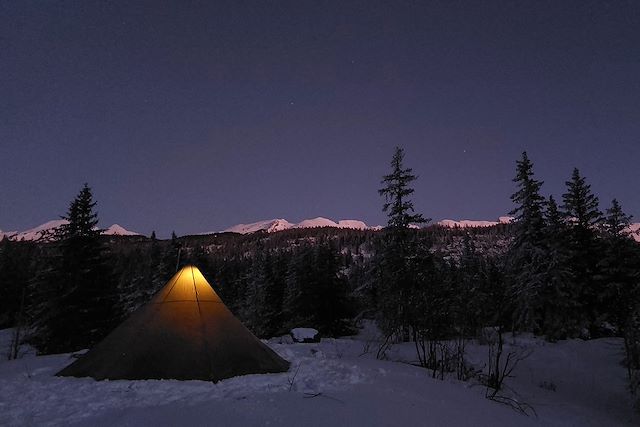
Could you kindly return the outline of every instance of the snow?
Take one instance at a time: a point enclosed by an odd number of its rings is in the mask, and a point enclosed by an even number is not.
[[[10,238],[12,236],[18,233],[17,231],[4,231],[0,230],[0,241],[6,237]]]
[[[63,219],[56,220],[52,220],[33,228],[20,232],[0,232],[0,239],[6,236],[15,241],[44,241],[51,240],[54,236],[57,229],[66,224],[68,224],[68,221]],[[128,230],[117,224],[114,224],[104,230],[102,234],[109,235],[140,235],[138,233]]]
[[[629,230],[631,232],[631,236],[633,237],[635,241],[640,242],[640,223],[634,223],[630,225]]]
[[[223,231],[225,232],[231,232],[243,234],[246,234],[264,230],[268,232],[274,232],[289,229],[294,225],[284,219],[274,219],[270,220],[266,220],[260,221],[254,223],[246,224],[239,224],[228,228]],[[215,232],[202,233],[205,234],[214,234]]]
[[[466,228],[489,227],[494,226],[500,224],[507,224],[513,221],[512,217],[505,216],[501,216],[498,221],[472,220],[462,220],[458,221],[447,219],[438,222],[437,224],[444,227],[451,228]]]
[[[284,219],[277,219],[265,220],[247,224],[239,224],[225,229],[224,232],[233,232],[242,234],[246,234],[261,231],[265,231],[269,233],[295,228],[305,228],[328,227],[343,228],[363,230],[372,230],[377,231],[383,229],[383,226],[370,226],[360,220],[351,219],[335,221],[324,217],[315,217],[317,218],[303,220],[297,223],[292,223]],[[487,227],[511,222],[513,217],[501,216],[498,221],[482,221],[468,220],[456,221],[446,219],[438,222],[439,225],[452,228],[457,227]],[[411,228],[419,229],[421,225],[411,224]],[[213,234],[216,232],[208,232],[203,234]]]
[[[117,224],[114,224],[102,232],[103,235],[111,235],[132,236],[139,235],[141,234],[131,231],[130,231],[121,226]]]
[[[327,227],[338,227],[338,223],[326,218],[320,217],[316,217],[316,218],[304,220],[294,226],[294,228],[306,228]]]
[[[393,346],[386,361],[374,359],[378,337],[373,328],[366,328],[359,336],[339,339],[323,339],[320,343],[306,344],[291,343],[290,336],[268,340],[268,345],[293,364],[288,373],[244,376],[213,383],[198,381],[96,381],[85,378],[58,378],[53,374],[72,361],[67,354],[35,357],[29,356],[13,361],[0,361],[0,426],[47,425],[110,426],[148,425],[153,426],[199,425],[250,426],[264,425],[293,426],[347,425],[358,426],[430,425],[439,426],[627,426],[638,422],[625,386],[625,372],[622,364],[622,344],[620,339],[572,340],[551,344],[529,336],[518,337],[506,346],[528,346],[532,354],[520,364],[507,385],[518,393],[519,399],[531,405],[538,417],[522,415],[509,407],[486,399],[483,387],[476,383],[431,379],[430,372],[407,363],[416,360],[412,343]],[[469,346],[470,359],[482,368],[488,347],[474,344]],[[10,334],[10,330],[0,331],[0,337]]]
[[[68,224],[68,221],[61,219],[56,220],[52,220],[33,228],[20,232],[19,232],[9,237],[13,240],[19,241],[22,240],[28,241],[41,240],[46,240],[52,238],[56,230],[63,225]]]
[[[364,230],[370,228],[365,222],[357,220],[339,220],[337,224],[337,226],[341,228],[358,229]]]
[[[338,222],[322,217],[317,217],[312,219],[307,219],[297,223],[292,223],[284,219],[278,219],[264,220],[247,224],[237,224],[222,231],[225,232],[233,232],[243,234],[253,233],[259,231],[265,231],[269,233],[296,228],[336,227],[336,228],[367,229],[373,229],[364,222],[357,220],[339,220]],[[199,234],[214,234],[217,232],[207,232]]]

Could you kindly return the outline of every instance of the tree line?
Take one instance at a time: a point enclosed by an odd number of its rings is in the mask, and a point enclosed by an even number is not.
[[[377,322],[386,338],[377,355],[384,357],[386,346],[398,341],[412,341],[420,364],[432,370],[434,376],[456,371],[460,379],[468,374],[464,359],[464,343],[491,330],[501,340],[504,333],[532,332],[550,340],[620,336],[624,338],[629,376],[634,378],[640,367],[640,246],[629,235],[630,218],[615,199],[603,213],[585,178],[575,168],[559,201],[541,194],[543,183],[535,176],[533,163],[524,152],[516,164],[513,223],[485,229],[447,229],[435,226],[415,228],[429,220],[414,210],[412,183],[418,178],[404,163],[404,150],[397,148],[391,161],[390,172],[382,178],[383,211],[389,216],[387,225],[382,231],[360,230],[313,229],[239,235],[228,233],[211,236],[185,236],[162,240],[155,238],[122,238],[101,236],[92,191],[86,184],[71,203],[64,218],[68,220],[52,242],[16,242],[6,238],[0,244],[0,327],[19,326],[20,335],[42,353],[73,351],[93,345],[161,288],[182,264],[193,263],[199,267],[232,311],[260,338],[282,334],[297,326],[314,327],[329,337],[352,333],[358,321],[366,317]],[[500,382],[497,376],[486,381]]]

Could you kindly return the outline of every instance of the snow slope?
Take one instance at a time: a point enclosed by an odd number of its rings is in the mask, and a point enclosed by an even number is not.
[[[269,232],[275,232],[285,230],[293,227],[293,224],[284,219],[274,219],[270,220],[266,220],[248,224],[240,224],[236,225],[224,230],[224,232],[233,232],[242,234],[246,234],[255,232],[263,230]],[[212,234],[216,232],[210,232],[208,233],[202,233],[205,234]]]
[[[102,232],[103,235],[111,235],[130,236],[139,235],[141,234],[126,229],[118,224],[114,224]]]
[[[365,222],[357,220],[339,220],[337,224],[337,226],[341,228],[360,229],[372,229],[377,227],[369,227]]]
[[[511,217],[503,216],[497,221],[471,220],[464,220],[458,221],[447,219],[438,222],[437,225],[449,228],[466,228],[487,227],[494,226],[500,224],[505,224],[509,223],[514,219]]]
[[[638,242],[640,242],[640,223],[633,223],[629,228],[629,229],[633,238]]]
[[[225,229],[224,232],[234,232],[244,234],[252,233],[258,231],[274,232],[294,228],[305,228],[328,227],[345,228],[365,230],[379,230],[383,228],[382,226],[368,226],[365,222],[358,220],[339,220],[338,222],[322,217],[316,217],[316,218],[304,220],[298,223],[292,223],[284,219],[276,219],[259,221],[254,223],[246,224],[239,224]],[[436,223],[442,226],[452,228],[458,227],[462,228],[469,227],[488,227],[503,223],[507,223],[511,222],[513,218],[509,217],[500,217],[498,221],[476,221],[468,220],[456,221],[446,219]],[[412,228],[421,228],[417,225],[412,225]],[[212,234],[215,232],[210,232],[205,234]]]
[[[31,229],[16,233],[10,236],[12,240],[26,240],[30,241],[37,240],[46,240],[52,238],[56,230],[61,226],[68,223],[68,221],[61,219],[57,220],[52,220]]]
[[[338,227],[338,223],[335,222],[326,218],[320,217],[316,217],[316,218],[304,220],[295,225],[294,228],[306,228],[327,227]]]
[[[68,223],[68,221],[63,219],[52,220],[31,229],[19,232],[0,232],[0,239],[7,235],[11,240],[22,241],[20,240],[29,241],[43,240],[44,241],[52,239],[57,229],[63,225]],[[118,224],[114,224],[104,230],[102,234],[109,235],[139,235],[139,233],[127,230]]]
[[[573,340],[550,344],[528,336],[508,345],[525,345],[532,348],[532,355],[521,364],[508,381],[509,387],[517,392],[520,400],[530,404],[538,415],[527,417],[504,405],[485,399],[483,386],[448,379],[444,381],[432,379],[428,371],[408,364],[415,360],[415,351],[410,343],[394,346],[388,354],[390,361],[375,360],[377,336],[364,334],[358,337],[339,339],[325,339],[316,344],[293,344],[290,337],[271,339],[268,345],[293,364],[288,373],[236,377],[216,383],[197,381],[96,381],[85,378],[59,378],[52,375],[72,361],[68,354],[25,358],[14,361],[0,361],[0,426],[48,425],[109,426],[176,426],[180,425],[273,426],[396,426],[400,425],[441,426],[626,426],[638,421],[625,388],[625,371],[621,364],[622,344],[619,339],[604,339],[589,341]],[[488,347],[473,344],[469,346],[470,357],[481,367]],[[555,390],[542,384],[554,384]],[[0,331],[0,338],[9,331]]]
[[[298,223],[292,223],[284,219],[275,219],[259,221],[254,223],[236,225],[223,230],[225,232],[233,232],[242,234],[246,234],[261,231],[265,231],[269,233],[296,228],[336,227],[337,228],[368,229],[377,229],[380,227],[370,227],[362,221],[356,220],[341,220],[337,222],[323,217],[316,217],[316,218],[304,220]],[[216,232],[209,232],[201,234],[213,234]]]

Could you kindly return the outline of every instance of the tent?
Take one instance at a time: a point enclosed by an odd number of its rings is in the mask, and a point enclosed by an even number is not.
[[[87,353],[55,375],[61,376],[92,377],[97,380],[112,379],[167,379],[216,381],[238,375],[283,372],[288,370],[289,364],[250,332],[228,309],[197,268],[193,266],[185,266],[146,304],[138,310]]]

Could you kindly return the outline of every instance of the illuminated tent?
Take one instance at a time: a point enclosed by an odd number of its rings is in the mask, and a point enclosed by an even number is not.
[[[109,379],[167,379],[216,381],[238,375],[281,372],[288,370],[289,364],[253,335],[227,308],[197,268],[193,266],[185,266],[154,297],[149,303],[138,310],[87,353],[55,375],[61,376],[92,377],[98,380]]]

